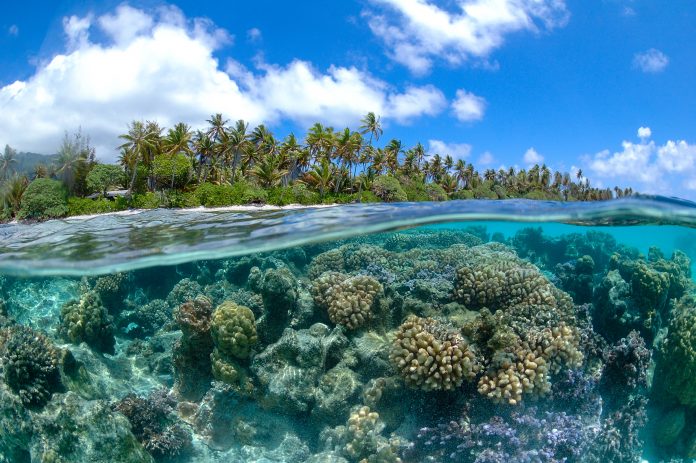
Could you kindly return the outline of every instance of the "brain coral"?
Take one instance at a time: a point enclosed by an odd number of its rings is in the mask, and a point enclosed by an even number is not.
[[[252,347],[257,343],[257,337],[254,314],[248,307],[241,306],[227,300],[217,307],[213,313],[211,323],[211,328],[212,336],[216,346],[220,353],[241,359],[248,358]]]
[[[350,276],[335,272],[325,272],[313,283],[313,291],[315,304],[327,308],[330,320],[334,323],[343,325],[349,329],[356,329],[365,325],[373,318],[374,306],[378,297],[383,291],[383,287],[376,279],[364,275]]]
[[[447,326],[431,318],[422,318],[411,315],[398,329],[389,357],[392,364],[400,373],[407,385],[427,391],[434,390],[451,390],[460,386],[464,379],[470,380],[474,378],[479,368],[475,355],[469,348],[468,344],[458,333]]]
[[[70,301],[63,305],[61,310],[59,331],[62,336],[72,343],[86,342],[91,347],[101,352],[113,354],[115,341],[113,331],[112,317],[108,313],[97,293],[92,290],[82,294],[81,299]]]
[[[60,386],[60,379],[58,369],[58,355],[57,351],[49,339],[44,335],[28,327],[16,326],[0,331],[0,365],[2,369],[4,382],[16,394],[24,405],[42,406],[50,400],[52,393]]]

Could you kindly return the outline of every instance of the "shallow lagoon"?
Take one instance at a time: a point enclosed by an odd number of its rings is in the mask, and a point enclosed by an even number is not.
[[[3,314],[0,318],[0,461],[360,462],[635,461],[689,461],[696,453],[696,338],[690,334],[696,320],[692,265],[696,259],[693,205],[684,202],[632,200],[588,205],[511,201],[362,206],[282,211],[161,211],[50,222],[34,226],[12,225],[0,228]]]

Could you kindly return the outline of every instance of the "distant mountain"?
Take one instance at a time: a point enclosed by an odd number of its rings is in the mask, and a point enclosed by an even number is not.
[[[56,154],[47,155],[43,154],[27,152],[21,152],[16,155],[17,162],[14,167],[16,171],[21,174],[22,173],[29,175],[33,174],[36,165],[41,164],[50,165],[57,159],[58,155]]]

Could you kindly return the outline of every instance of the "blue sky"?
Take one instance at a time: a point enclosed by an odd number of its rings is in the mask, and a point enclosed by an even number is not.
[[[696,198],[696,4],[689,0],[593,0],[384,0],[279,2],[266,0],[252,2],[182,1],[171,3],[148,1],[35,2],[30,0],[3,5],[0,35],[0,141],[24,150],[55,152],[64,132],[80,127],[91,136],[101,158],[114,159],[117,136],[131,119],[158,119],[165,125],[181,120],[198,127],[213,112],[268,125],[281,136],[291,130],[300,136],[313,121],[356,128],[362,115],[371,109],[382,115],[386,139],[399,138],[408,146],[420,140],[432,151],[464,158],[480,167],[523,166],[539,161],[564,171],[580,168],[596,185],[631,185],[642,191]]]

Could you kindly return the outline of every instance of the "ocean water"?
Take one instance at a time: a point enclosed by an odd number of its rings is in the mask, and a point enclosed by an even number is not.
[[[157,210],[0,227],[0,463],[49,462],[622,462],[693,461],[696,456],[696,288],[693,277],[696,258],[696,204],[654,197],[589,204],[515,201],[359,205],[281,210]]]

